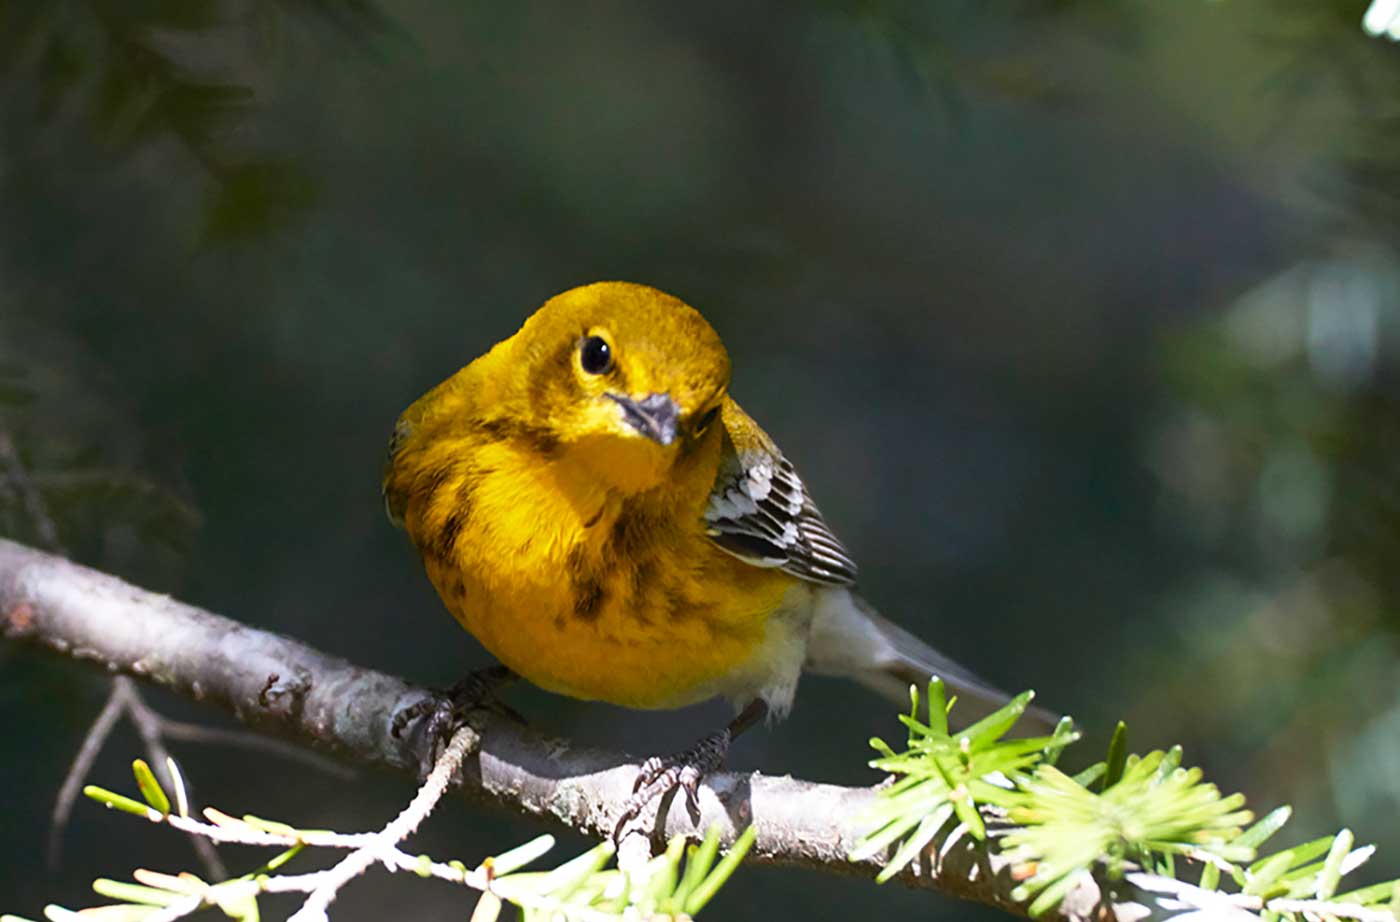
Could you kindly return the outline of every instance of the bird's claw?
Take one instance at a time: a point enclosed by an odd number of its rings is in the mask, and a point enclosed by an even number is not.
[[[495,692],[515,677],[507,667],[496,665],[472,672],[446,690],[434,690],[394,715],[390,728],[392,737],[400,739],[410,724],[422,720],[420,732],[423,743],[419,769],[420,779],[426,778],[452,736],[472,712],[482,710],[495,711],[523,724],[524,720],[518,713],[494,699]]]
[[[703,776],[702,770],[693,764],[652,757],[643,764],[634,783],[632,801],[636,801],[639,810],[652,800],[660,797],[671,791],[685,791],[689,808],[694,815],[699,811],[698,788]]]
[[[633,787],[633,792],[620,814],[614,828],[614,840],[620,840],[625,829],[634,820],[653,802],[659,802],[674,792],[684,792],[688,811],[693,820],[698,823],[700,817],[699,786],[705,775],[719,768],[723,763],[733,737],[727,728],[706,736],[690,749],[678,754],[666,757],[652,756],[642,763]]]

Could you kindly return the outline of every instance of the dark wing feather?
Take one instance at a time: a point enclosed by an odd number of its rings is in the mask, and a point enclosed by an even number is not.
[[[812,582],[847,586],[856,580],[856,566],[837,537],[830,530],[794,468],[770,440],[732,401],[726,399],[723,418],[728,438],[724,457],[704,515],[707,533],[721,548],[756,566],[775,567]]]

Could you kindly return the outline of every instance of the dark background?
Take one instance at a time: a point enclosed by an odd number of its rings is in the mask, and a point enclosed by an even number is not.
[[[1396,377],[1400,330],[1400,50],[1361,31],[1362,2],[403,3],[381,9],[350,0],[101,0],[56,4],[0,2],[0,414],[73,556],[158,590],[422,683],[446,684],[485,656],[441,609],[404,537],[384,521],[377,487],[386,436],[398,412],[565,287],[611,277],[653,283],[697,305],[728,343],[735,395],[787,451],[861,565],[863,591],[887,613],[1009,689],[1032,687],[1090,731],[1068,762],[1089,763],[1120,716],[1139,750],[1184,743],[1187,760],[1262,811],[1286,801],[1299,810],[1285,836],[1299,842],[1347,825],[1380,847],[1375,876],[1400,869],[1400,684],[1397,680]],[[56,872],[41,856],[52,795],[109,686],[100,674],[23,649],[0,647],[0,909],[37,918],[45,901],[86,905],[90,878],[196,866],[183,840],[80,803]],[[202,802],[310,826],[377,828],[411,795],[410,779],[366,773],[349,782],[275,756],[175,743]],[[891,707],[848,684],[808,680],[791,720],[740,742],[732,766],[848,783],[872,783],[865,740],[899,735]],[[711,910],[729,918],[995,914],[865,881],[750,868]],[[601,745],[671,751],[724,716],[715,703],[678,714],[633,714],[520,689],[509,700],[543,728]],[[376,873],[335,904],[335,919],[463,918],[460,892]],[[447,804],[413,846],[472,863],[538,832],[536,825]],[[97,766],[93,781],[126,790],[138,740],[123,729]],[[34,543],[36,528],[10,483],[0,490],[0,533]],[[152,693],[151,701],[173,716],[218,722],[221,716]],[[234,870],[254,866],[254,854],[229,850]]]

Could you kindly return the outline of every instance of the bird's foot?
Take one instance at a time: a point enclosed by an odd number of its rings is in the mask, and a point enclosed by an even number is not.
[[[674,792],[684,792],[690,815],[698,822],[700,813],[698,793],[699,785],[704,776],[722,767],[732,742],[733,734],[728,727],[702,737],[694,746],[683,752],[666,757],[654,756],[642,763],[631,796],[621,812],[614,828],[614,840],[620,839],[626,826],[640,815],[654,801],[660,801]]]
[[[651,757],[643,763],[635,783],[633,793],[621,812],[614,828],[614,840],[620,842],[627,827],[654,801],[661,802],[673,792],[684,791],[690,816],[698,824],[700,818],[699,785],[704,776],[722,767],[734,739],[768,713],[768,706],[763,699],[754,699],[724,728],[704,737],[688,750],[670,757]]]
[[[420,778],[426,778],[448,742],[470,713],[480,710],[494,711],[523,724],[524,720],[517,712],[495,699],[495,693],[517,677],[509,668],[498,664],[473,671],[446,690],[436,690],[395,714],[391,726],[391,733],[395,739],[401,738],[410,724],[422,720],[418,733],[422,748],[420,752]]]

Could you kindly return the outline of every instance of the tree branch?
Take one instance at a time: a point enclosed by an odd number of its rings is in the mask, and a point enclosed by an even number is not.
[[[258,630],[22,545],[0,539],[0,636],[95,664],[225,708],[249,727],[306,742],[361,764],[386,766],[411,774],[421,762],[415,741],[395,739],[390,730],[395,715],[427,694],[423,688],[318,651],[289,638]],[[470,752],[457,781],[467,797],[596,837],[607,837],[631,794],[639,763],[621,754],[582,747],[482,713],[471,726]],[[850,788],[758,774],[715,773],[701,787],[699,822],[690,821],[683,798],[673,798],[656,833],[660,839],[719,825],[726,846],[750,823],[758,835],[748,860],[873,877],[881,867],[874,861],[853,863],[846,857],[865,831],[860,818],[876,796],[873,788]],[[1026,907],[1009,896],[1014,887],[1006,861],[977,840],[956,831],[935,839],[923,859],[899,876],[907,884],[1025,915]],[[1097,885],[1088,877],[1056,910],[1063,919],[1084,919],[1106,915],[1140,919],[1156,901],[1141,887],[1128,885],[1105,906]]]

